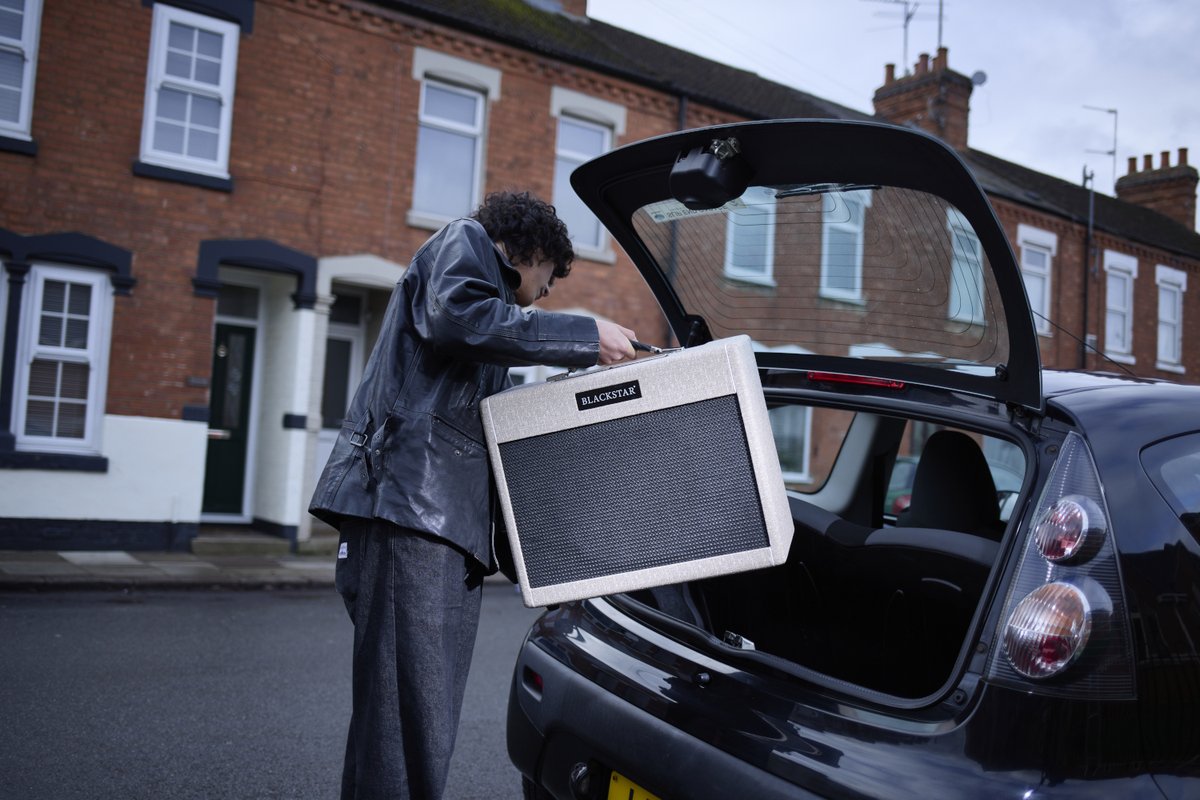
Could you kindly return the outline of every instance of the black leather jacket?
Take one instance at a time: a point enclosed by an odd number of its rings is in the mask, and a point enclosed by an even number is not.
[[[506,387],[508,366],[538,364],[587,367],[599,361],[599,337],[595,321],[588,317],[519,308],[512,292],[521,279],[477,221],[462,218],[447,225],[420,248],[391,296],[380,334],[308,510],[338,528],[345,517],[376,518],[442,537],[494,571],[492,548],[492,485],[479,408],[481,399]]]

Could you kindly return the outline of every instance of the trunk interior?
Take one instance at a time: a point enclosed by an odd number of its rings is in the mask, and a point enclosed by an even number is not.
[[[843,413],[839,442],[827,465],[808,463],[808,483],[788,481],[795,532],[788,559],[783,565],[638,593],[633,598],[706,630],[731,645],[773,655],[841,681],[906,699],[926,698],[947,683],[963,651],[1007,524],[1006,511],[1024,484],[1025,460],[1020,447],[996,437],[926,422],[916,423],[897,418]],[[810,408],[809,429],[829,433],[829,418]],[[787,442],[778,442],[782,460],[786,462]]]

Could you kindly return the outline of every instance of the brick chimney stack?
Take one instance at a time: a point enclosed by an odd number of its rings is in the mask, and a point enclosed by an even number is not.
[[[885,84],[874,92],[875,114],[893,123],[916,126],[938,137],[957,150],[967,149],[969,101],[973,86],[970,78],[948,68],[948,48],[941,47],[932,61],[928,54],[921,54],[913,74],[896,78],[894,65],[885,65]]]
[[[1116,181],[1116,194],[1119,199],[1151,209],[1183,224],[1190,230],[1196,225],[1197,185],[1200,180],[1200,175],[1195,167],[1188,166],[1188,148],[1179,148],[1177,166],[1170,166],[1170,151],[1163,151],[1160,156],[1160,166],[1154,169],[1152,155],[1146,154],[1143,158],[1143,169],[1138,172],[1136,156],[1128,159],[1128,174]]]

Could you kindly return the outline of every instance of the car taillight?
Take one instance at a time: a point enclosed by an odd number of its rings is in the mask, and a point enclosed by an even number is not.
[[[1072,495],[1060,499],[1042,513],[1035,526],[1034,537],[1037,548],[1046,559],[1052,562],[1068,562],[1089,552],[1092,546],[1098,545],[1106,530],[1105,516],[1094,501],[1083,495]]]
[[[1043,585],[1022,599],[1013,611],[1005,628],[1004,643],[1005,651],[1014,668],[1023,675],[1032,678],[1045,678],[1061,672],[1080,654],[1086,645],[1091,631],[1091,610],[1082,591],[1070,584],[1056,582]]]
[[[1085,440],[1074,432],[1065,439],[1033,514],[1027,518],[1019,563],[1002,613],[998,639],[989,661],[988,680],[1032,691],[1062,696],[1129,697],[1133,694],[1132,650],[1117,553],[1099,477]]]

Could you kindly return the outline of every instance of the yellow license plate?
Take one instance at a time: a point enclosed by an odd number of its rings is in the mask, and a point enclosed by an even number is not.
[[[661,800],[659,798],[613,770],[611,774],[609,789],[607,796],[608,800]]]

